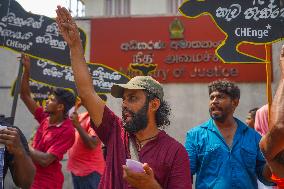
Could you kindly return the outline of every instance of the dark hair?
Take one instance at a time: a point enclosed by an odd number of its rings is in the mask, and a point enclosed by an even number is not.
[[[171,111],[171,109],[169,105],[165,100],[161,99],[159,99],[156,95],[145,90],[145,91],[147,98],[146,102],[148,103],[149,101],[154,99],[157,98],[160,100],[160,106],[156,112],[155,119],[156,119],[156,123],[158,128],[166,128],[164,127],[170,125],[170,121],[169,118]]]
[[[255,119],[256,113],[256,111],[260,108],[257,107],[255,108],[254,108],[250,110],[249,109],[249,113],[250,113],[252,118]]]
[[[222,80],[217,80],[210,83],[208,87],[209,91],[209,96],[212,92],[216,91],[227,94],[232,99],[239,99],[240,97],[240,90],[237,85],[233,82],[224,79]]]
[[[99,96],[105,103],[107,100],[107,98],[106,94],[99,94]]]
[[[70,91],[63,88],[53,88],[53,91],[52,91],[55,96],[56,100],[57,98],[58,103],[63,104],[64,106],[64,115],[67,115],[67,113],[75,104],[76,99],[74,93],[73,93]]]

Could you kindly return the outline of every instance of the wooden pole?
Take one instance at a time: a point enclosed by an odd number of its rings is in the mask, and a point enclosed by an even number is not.
[[[268,106],[268,119],[269,121],[270,113],[270,109],[272,102],[272,91],[271,87],[272,73],[271,74],[272,68],[272,62],[270,61],[270,62],[268,61],[272,59],[271,58],[271,52],[272,48],[271,50],[271,45],[265,45],[267,57],[266,57],[267,59],[266,60],[268,63],[266,63],[266,73],[267,79],[266,84],[267,82],[266,87],[267,98]],[[270,125],[267,126],[270,128]]]

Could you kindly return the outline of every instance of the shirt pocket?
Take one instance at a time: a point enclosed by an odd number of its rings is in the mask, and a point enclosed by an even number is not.
[[[215,166],[218,166],[218,161],[219,161],[221,157],[221,153],[222,149],[220,144],[212,144],[207,146],[205,146],[207,147],[198,154],[198,159],[200,160],[199,165],[205,167],[211,167],[215,169],[218,168]]]
[[[256,150],[251,146],[249,146],[245,145],[241,147],[241,156],[244,164],[248,169],[253,170],[255,169],[256,162],[256,158],[257,154]]]

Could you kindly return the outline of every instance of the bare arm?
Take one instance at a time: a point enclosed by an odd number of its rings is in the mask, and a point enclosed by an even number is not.
[[[260,143],[260,147],[273,173],[277,173],[278,176],[283,175],[284,177],[284,164],[281,162],[284,162],[284,156],[282,155],[284,150],[284,139],[283,141],[284,133],[284,47],[283,45],[281,52],[280,59],[280,63],[281,75],[278,87],[272,103],[269,123],[271,127],[269,131],[262,139]]]
[[[88,148],[93,149],[98,145],[99,141],[98,137],[93,137],[88,135],[88,134],[81,126],[81,125],[77,126],[76,125],[76,130],[77,130],[80,136],[84,143]]]
[[[265,164],[264,168],[263,169],[262,173],[263,179],[264,177],[266,181],[273,182],[271,179],[272,173],[270,168],[268,164]]]
[[[75,82],[77,89],[77,91],[82,101],[90,116],[94,122],[97,127],[101,124],[105,105],[104,103],[95,91],[92,83],[92,79],[89,72],[84,56],[83,49],[78,29],[75,23],[67,9],[63,7],[58,6],[57,11],[57,16],[56,21],[58,25],[60,31],[63,37],[68,44],[70,49],[71,57],[71,65],[74,75]]]
[[[20,138],[19,131],[15,128],[11,128],[7,127],[9,128],[0,131],[0,143],[5,144],[7,149],[9,153],[13,155],[13,161],[9,163],[10,171],[12,175],[13,179],[13,180],[17,186],[22,188],[24,189],[28,189],[32,185],[34,176],[35,176],[35,167],[30,157],[26,151],[25,150]]]
[[[91,149],[93,149],[97,146],[99,142],[99,138],[97,137],[90,136],[81,126],[79,122],[78,116],[77,112],[74,112],[71,116],[70,118],[72,121],[74,127],[75,127],[79,134],[85,145],[86,146]]]
[[[13,171],[10,170],[14,181],[17,186],[22,188],[25,189],[29,189],[33,182],[33,179],[35,175],[35,167],[31,159],[24,150],[21,152],[17,154],[14,154],[14,159],[12,163],[13,169],[12,168]]]
[[[56,158],[57,157],[51,154],[42,152],[37,150],[30,146],[29,145],[30,153],[31,157],[33,161],[37,163],[43,167],[46,167],[50,165]]]
[[[30,85],[29,87],[30,69],[30,60],[28,56],[26,55],[22,55],[21,60],[24,67],[24,72],[22,78],[20,94],[20,96],[23,101],[30,112],[34,115],[35,111],[38,107],[38,106],[34,100],[31,96]]]

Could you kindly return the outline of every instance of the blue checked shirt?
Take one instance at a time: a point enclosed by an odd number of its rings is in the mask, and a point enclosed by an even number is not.
[[[243,188],[252,189],[257,189],[257,178],[265,184],[270,185],[274,184],[265,180],[262,175],[262,171],[266,162],[259,148],[259,143],[261,136],[255,131],[247,126],[242,122],[235,118],[238,126],[233,141],[232,147],[229,148],[216,126],[213,120],[211,119],[187,132],[185,146],[190,158],[190,166],[192,175],[196,174],[196,189],[245,189]]]
[[[3,175],[4,169],[4,162],[5,152],[5,148],[3,147],[4,148],[0,148],[0,189],[3,189],[4,181],[4,173]]]

